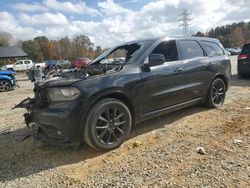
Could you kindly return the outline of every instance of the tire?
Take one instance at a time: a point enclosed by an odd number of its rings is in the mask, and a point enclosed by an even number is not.
[[[222,79],[218,78],[214,79],[209,89],[207,97],[205,104],[208,107],[212,108],[216,108],[221,107],[224,103],[225,98],[226,94],[226,88],[225,83]]]
[[[108,151],[117,148],[125,141],[129,134],[131,129],[132,123],[132,119],[130,111],[126,105],[122,102],[116,99],[108,98],[109,99],[104,99],[99,102],[92,107],[87,116],[85,123],[86,123],[83,130],[83,137],[86,143],[94,149],[100,151]]]
[[[8,91],[12,89],[12,86],[10,81],[6,80],[0,80],[0,92]]]

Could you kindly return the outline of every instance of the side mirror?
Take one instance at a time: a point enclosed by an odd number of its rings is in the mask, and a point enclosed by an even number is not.
[[[165,58],[163,54],[151,54],[149,57],[149,66],[155,66],[160,65],[164,63],[165,63],[166,59],[165,61]]]

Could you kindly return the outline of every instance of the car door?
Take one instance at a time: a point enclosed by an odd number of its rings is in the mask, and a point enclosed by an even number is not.
[[[18,71],[22,70],[23,64],[24,62],[20,60],[21,61],[17,61],[14,67],[15,70]]]
[[[211,59],[207,57],[206,53],[201,46],[198,41],[194,40],[180,40],[176,43],[178,43],[178,48],[180,52],[180,57],[183,61],[185,65],[185,68],[183,73],[185,78],[185,93],[184,98],[186,101],[190,101],[195,99],[204,97],[206,94],[207,90],[207,86],[212,76],[211,77],[210,65],[212,64]]]
[[[165,63],[155,66],[149,66],[149,71],[143,71],[143,83],[142,87],[143,91],[142,90],[143,100],[143,114],[147,114],[147,113],[162,109],[184,102],[183,97],[184,94],[182,88],[183,77],[182,72],[184,68],[183,62],[178,60],[178,55],[175,41],[164,41],[159,44],[152,52],[151,54],[163,54],[165,58]]]
[[[25,64],[24,70],[30,69],[33,65],[32,61],[31,60],[27,60],[26,59]]]

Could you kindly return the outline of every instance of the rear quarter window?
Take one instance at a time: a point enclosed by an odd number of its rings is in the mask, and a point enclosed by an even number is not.
[[[217,44],[213,42],[203,41],[202,42],[203,46],[207,52],[209,57],[219,56],[224,55],[224,53],[220,46]]]
[[[179,44],[179,45],[181,56],[183,60],[188,59],[196,58],[200,57],[204,57],[204,52],[200,45],[199,46],[198,42],[191,40],[183,40],[178,42]]]

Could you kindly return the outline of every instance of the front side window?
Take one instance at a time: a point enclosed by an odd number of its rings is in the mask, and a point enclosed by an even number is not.
[[[209,57],[219,56],[224,55],[224,53],[222,49],[221,50],[220,46],[213,42],[203,41],[202,42],[202,43],[207,52]]]
[[[23,61],[19,61],[15,64],[18,65],[22,65],[23,63]]]
[[[175,41],[166,41],[162,42],[155,48],[151,54],[160,54],[164,55],[166,62],[174,61],[178,60],[177,50],[176,43]]]
[[[183,60],[188,59],[196,58],[200,57],[204,57],[204,53],[202,48],[200,46],[196,41],[186,40],[182,40],[184,41],[179,41],[179,43],[181,54]]]

